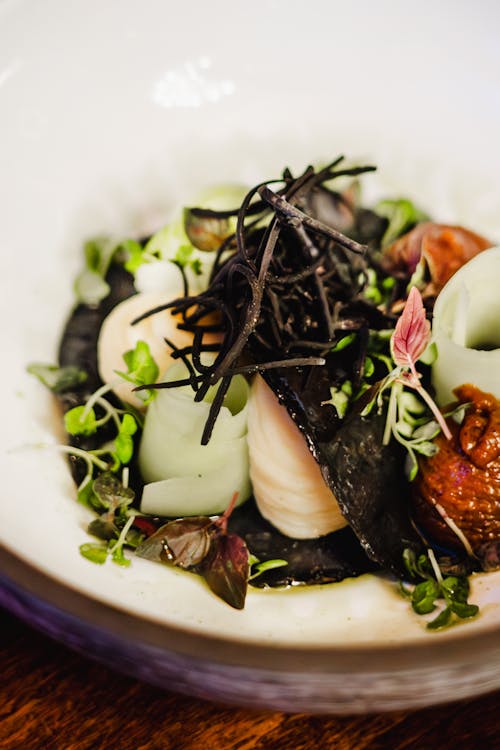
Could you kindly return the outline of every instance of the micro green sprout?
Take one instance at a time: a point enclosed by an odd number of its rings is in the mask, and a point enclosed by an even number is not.
[[[448,626],[459,620],[475,617],[479,611],[478,606],[468,602],[470,587],[467,576],[444,576],[435,557],[433,550],[429,548],[426,554],[422,554],[417,557],[411,550],[405,549],[403,556],[403,561],[411,577],[420,581],[412,586],[402,582],[400,586],[401,592],[411,600],[412,607],[415,613],[421,615],[427,615],[439,609],[439,613],[432,620],[428,621],[426,627],[430,630],[438,630]]]
[[[142,389],[146,384],[156,382],[159,374],[159,368],[151,353],[149,345],[145,341],[139,340],[136,344],[135,348],[124,353],[123,358],[127,368],[127,372],[115,370],[116,374],[121,378],[133,384],[136,389]],[[155,390],[149,389],[137,390],[137,395],[144,401],[145,405],[149,404],[156,394]]]
[[[391,354],[395,366],[382,382],[374,399],[365,408],[364,413],[368,413],[376,398],[379,408],[383,408],[383,394],[387,389],[391,389],[387,409],[386,424],[382,444],[387,445],[392,437],[405,447],[408,453],[407,473],[410,480],[414,479],[418,470],[417,453],[428,456],[434,455],[437,449],[433,441],[441,430],[447,439],[451,439],[451,433],[444,416],[421,383],[421,377],[416,368],[416,363],[428,350],[431,336],[430,325],[426,317],[425,311],[420,293],[416,287],[412,287],[404,309],[391,336],[390,344]],[[416,391],[423,403],[407,392],[404,388],[410,388]],[[430,409],[434,419],[426,419],[424,404]]]
[[[330,387],[331,398],[323,402],[322,405],[330,404],[335,408],[339,418],[343,418],[347,412],[351,398],[353,394],[352,384],[350,380],[346,380],[340,387]]]
[[[88,379],[88,374],[84,371],[74,366],[70,366],[60,367],[55,365],[40,363],[30,363],[27,367],[27,372],[36,376],[41,383],[54,393],[60,394],[73,389],[78,388]]]
[[[282,559],[274,559],[263,561],[261,562],[258,558],[251,554],[249,554],[250,574],[248,580],[250,581],[269,571],[287,566],[288,562]]]
[[[199,276],[202,272],[202,265],[201,260],[197,257],[192,257],[195,249],[192,245],[184,244],[179,247],[173,259],[173,262],[183,269],[187,268],[191,268],[194,273]]]
[[[443,433],[448,440],[452,437],[450,431],[442,414],[433,400],[421,384],[421,377],[416,369],[416,362],[425,351],[430,341],[431,335],[430,324],[426,317],[421,295],[416,287],[412,287],[405,305],[403,312],[398,320],[393,334],[391,338],[391,351],[396,367],[392,378],[415,390],[424,401],[433,414]]]

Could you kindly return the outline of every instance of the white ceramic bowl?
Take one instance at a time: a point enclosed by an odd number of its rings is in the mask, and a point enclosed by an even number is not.
[[[497,93],[500,82],[500,9],[487,1],[477,10],[463,2],[420,3],[416,11],[395,1],[349,3],[316,0],[308,5],[292,0],[182,4],[161,0],[49,0],[0,2],[0,211],[3,428],[0,453],[3,499],[0,508],[1,600],[16,613],[85,653],[162,686],[241,704],[336,713],[421,706],[485,692],[500,685],[500,575],[476,578],[472,599],[482,604],[481,618],[443,633],[429,634],[388,582],[366,576],[352,583],[282,592],[251,592],[244,612],[234,611],[209,594],[195,577],[137,559],[129,569],[93,566],[77,553],[86,536],[87,511],[77,503],[65,462],[53,447],[61,438],[52,399],[24,372],[28,361],[53,361],[65,317],[73,303],[72,280],[80,265],[82,240],[98,233],[144,234],[155,229],[199,189],[221,180],[251,183],[279,174],[286,164],[296,169],[343,154],[380,165],[380,177],[367,177],[366,200],[380,194],[410,196],[440,221],[456,221],[500,240],[500,110]]]

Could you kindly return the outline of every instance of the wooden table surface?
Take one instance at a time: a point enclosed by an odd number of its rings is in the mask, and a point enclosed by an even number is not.
[[[236,709],[169,693],[117,674],[97,663],[83,658],[28,627],[9,614],[0,610],[0,749],[5,750],[100,750],[277,750],[428,750],[432,748],[460,750],[493,750],[500,747],[499,692],[468,701],[419,711],[374,715],[331,717]]]

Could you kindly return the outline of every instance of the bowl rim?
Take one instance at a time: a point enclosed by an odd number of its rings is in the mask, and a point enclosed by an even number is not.
[[[129,642],[138,642],[165,652],[228,666],[235,665],[253,670],[270,670],[279,673],[301,672],[308,675],[329,673],[376,672],[404,672],[421,669],[424,662],[437,671],[455,666],[472,667],[480,663],[500,663],[500,628],[495,624],[479,631],[467,632],[466,623],[456,636],[443,641],[437,633],[410,643],[401,642],[382,644],[365,642],[354,645],[309,645],[305,647],[287,643],[261,644],[256,642],[220,637],[157,621],[94,598],[42,571],[0,545],[0,590],[5,593],[3,604],[9,610],[10,595],[28,597],[53,610],[55,618],[59,615],[75,618],[85,627],[96,627],[110,635]],[[497,683],[500,688],[500,669]]]

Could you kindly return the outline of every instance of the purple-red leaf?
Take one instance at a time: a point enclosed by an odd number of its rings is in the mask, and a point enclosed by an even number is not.
[[[394,361],[398,366],[408,366],[412,368],[426,348],[430,340],[431,334],[430,324],[426,317],[421,295],[416,287],[412,287],[402,313],[398,320],[393,334],[391,338],[391,350]]]
[[[212,521],[206,517],[189,517],[171,521],[161,527],[151,536],[140,544],[136,551],[137,555],[155,561],[168,562],[182,568],[190,568],[200,564],[208,554],[214,532]]]
[[[200,571],[212,591],[235,609],[243,609],[245,602],[249,572],[249,556],[247,547],[243,539],[235,534],[224,534],[216,536],[213,540],[209,555],[206,558]]]

